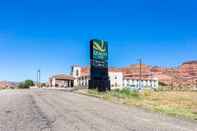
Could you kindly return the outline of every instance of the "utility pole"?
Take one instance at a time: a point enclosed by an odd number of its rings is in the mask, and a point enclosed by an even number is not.
[[[138,59],[140,68],[139,71],[139,88],[141,89],[142,76],[142,59],[140,59],[142,58]]]
[[[36,87],[38,87],[38,70],[36,73]]]
[[[37,72],[37,87],[40,88],[40,68]]]

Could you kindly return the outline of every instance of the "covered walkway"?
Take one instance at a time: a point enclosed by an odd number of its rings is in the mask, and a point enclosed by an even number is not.
[[[49,86],[52,87],[60,87],[64,88],[69,87],[73,87],[74,85],[74,77],[70,76],[71,75],[60,74],[58,75],[56,75],[49,78]]]

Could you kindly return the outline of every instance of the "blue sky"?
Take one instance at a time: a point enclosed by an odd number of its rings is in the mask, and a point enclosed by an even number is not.
[[[26,1],[22,0],[1,0],[0,5],[0,80],[20,81],[26,79],[36,79],[36,70],[41,68],[42,80],[47,80],[48,76],[57,73],[68,73],[71,65],[75,64],[88,65],[89,61],[89,40],[93,38],[106,39],[109,43],[109,62],[110,66],[115,66],[119,67],[126,66],[130,64],[136,63],[138,58],[143,58],[144,63],[152,65],[169,66],[175,66],[179,65],[184,61],[197,59],[197,2],[194,0],[159,0],[140,0],[136,1],[126,0],[74,0],[70,1],[64,0],[57,0],[53,1],[47,0],[30,0]]]

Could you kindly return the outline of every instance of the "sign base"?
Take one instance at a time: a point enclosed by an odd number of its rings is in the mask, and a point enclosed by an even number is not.
[[[110,91],[110,80],[89,80],[89,89],[96,89],[100,92]]]

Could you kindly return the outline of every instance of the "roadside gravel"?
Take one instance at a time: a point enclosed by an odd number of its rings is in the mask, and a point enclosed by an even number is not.
[[[190,121],[182,120],[175,118],[169,117],[161,114],[149,112],[133,107],[128,107],[121,105],[115,104],[95,98],[90,97],[72,93],[68,91],[64,91],[41,89],[32,89],[30,90],[24,90],[2,91],[0,93],[0,131],[197,131],[197,123]]]

